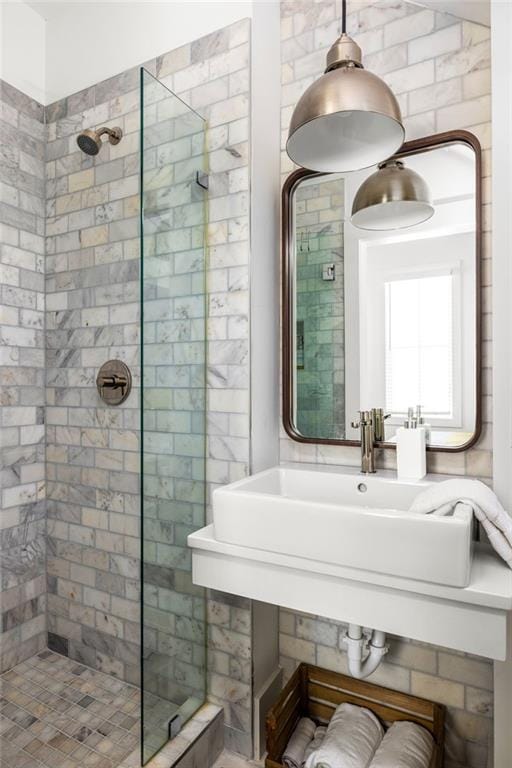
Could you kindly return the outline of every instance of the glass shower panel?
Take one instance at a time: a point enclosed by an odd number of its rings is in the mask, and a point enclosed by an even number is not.
[[[206,630],[204,590],[191,584],[191,556],[187,546],[187,535],[205,525],[205,403],[206,359],[205,255],[206,193],[197,181],[206,170],[204,144],[205,124],[202,118],[144,69],[141,70],[141,347],[142,378],[141,417],[142,482],[141,495],[142,511],[142,757],[144,764],[204,702],[206,683]]]

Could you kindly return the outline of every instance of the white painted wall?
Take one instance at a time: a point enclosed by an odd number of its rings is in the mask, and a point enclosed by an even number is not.
[[[279,314],[279,282],[280,162],[280,13],[279,2],[253,2],[251,45],[251,190],[250,211],[251,233],[250,308],[251,391],[251,447],[250,466],[251,472],[257,472],[279,463],[279,343],[280,337]],[[253,602],[252,641],[255,701],[253,706],[255,750],[256,756],[261,755],[264,748],[262,723],[266,714],[259,699],[267,682],[276,678],[279,660],[279,642],[278,635],[279,611],[278,606]]]
[[[180,46],[243,18],[252,16],[252,0],[186,0],[166,2],[110,2],[32,3],[47,19],[46,103],[50,103]]]
[[[253,3],[251,61],[251,146],[252,160],[251,183],[251,286],[251,472],[257,472],[278,463],[280,413],[279,408],[279,352],[280,326],[279,322],[280,246],[280,98],[280,7],[278,2],[260,2]]]
[[[45,103],[46,94],[45,89],[46,80],[45,39],[45,21],[40,15],[25,3],[20,0],[0,3],[0,78],[41,103]]]
[[[510,253],[512,246],[512,147],[510,141],[512,129],[512,48],[509,41],[512,31],[512,3],[501,0],[492,0],[492,75],[493,79],[492,102],[493,115],[492,130],[493,156],[499,160],[493,163],[492,192],[492,248],[493,264],[492,297],[493,319],[492,335],[493,341],[493,449],[494,489],[505,507],[512,511],[512,316],[511,306],[512,272]],[[512,731],[509,730],[509,754],[512,754]]]

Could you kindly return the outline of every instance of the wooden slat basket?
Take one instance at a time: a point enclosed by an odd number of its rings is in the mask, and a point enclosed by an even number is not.
[[[283,768],[282,757],[287,744],[300,718],[306,716],[320,724],[327,724],[339,703],[346,702],[371,709],[385,727],[398,720],[414,722],[426,728],[433,736],[435,747],[429,768],[443,768],[445,708],[439,704],[310,665],[302,662],[283,690],[278,700],[268,713],[266,720],[267,749],[266,768]]]

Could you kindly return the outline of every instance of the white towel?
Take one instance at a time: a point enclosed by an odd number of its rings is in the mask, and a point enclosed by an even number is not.
[[[305,752],[312,740],[315,734],[316,727],[314,722],[308,718],[301,718],[298,723],[286,747],[283,757],[283,764],[288,768],[302,768],[305,757]]]
[[[322,745],[306,760],[306,768],[368,768],[372,758],[382,739],[383,729],[377,717],[370,710],[346,703],[341,703],[329,723]]]
[[[429,768],[434,748],[434,742],[430,733],[424,728],[413,722],[394,722],[385,735],[371,763],[369,768]]]
[[[309,757],[312,753],[319,749],[323,742],[326,734],[327,728],[326,726],[320,726],[316,728],[313,740],[309,744],[305,751],[303,764],[304,766]]]
[[[455,479],[433,484],[415,498],[410,508],[411,512],[444,516],[452,514],[457,504],[461,503],[467,505],[473,510],[476,517],[482,524],[492,546],[504,561],[512,568],[512,519],[502,506],[493,491],[480,481],[463,479]]]

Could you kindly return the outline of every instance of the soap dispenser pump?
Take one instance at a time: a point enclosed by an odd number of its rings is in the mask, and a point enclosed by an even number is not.
[[[424,427],[419,425],[413,408],[409,408],[407,420],[404,422],[404,426],[398,429],[396,435],[397,459],[397,473],[398,479],[403,480],[415,481],[420,480],[426,476],[426,431]]]
[[[425,428],[425,434],[426,444],[428,445],[430,441],[431,437],[431,425],[425,421],[422,412],[422,406],[417,404],[416,409],[416,417],[418,426]]]

